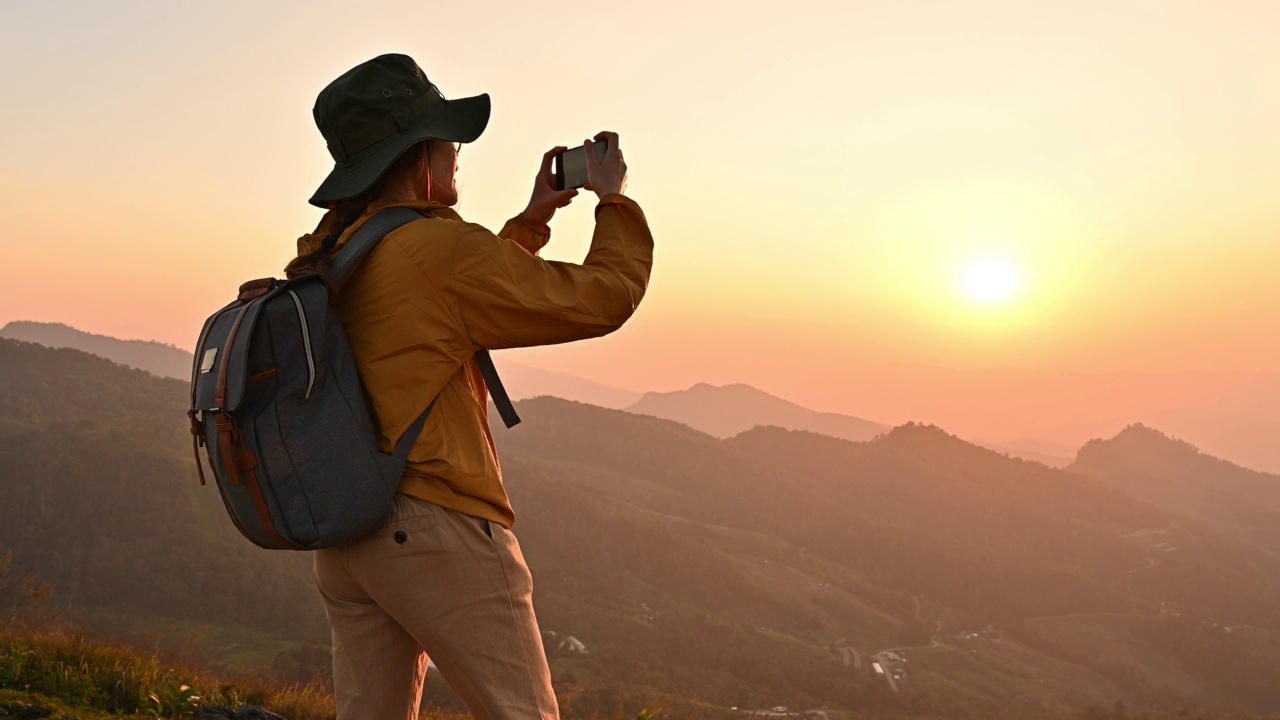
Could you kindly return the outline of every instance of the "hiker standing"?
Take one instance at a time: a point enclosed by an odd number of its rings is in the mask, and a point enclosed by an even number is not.
[[[587,147],[589,188],[599,197],[591,246],[582,264],[546,261],[536,255],[549,239],[548,220],[578,193],[553,189],[551,162],[559,147],[544,155],[528,207],[496,233],[465,221],[452,209],[458,200],[454,175],[461,145],[479,138],[491,113],[489,95],[446,100],[410,57],[385,54],[349,70],[320,92],[313,113],[336,164],[309,202],[328,209],[315,232],[298,239],[299,256],[286,268],[290,277],[321,268],[378,210],[407,207],[424,215],[386,235],[335,294],[332,304],[345,330],[378,425],[381,450],[388,453],[435,398],[436,403],[409,455],[388,521],[373,534],[353,543],[315,551],[315,577],[332,630],[335,688],[339,720],[416,718],[429,657],[476,718],[557,718],[558,710],[532,601],[531,576],[511,529],[514,518],[488,424],[485,350],[568,342],[604,335],[619,328],[633,313],[648,286],[653,241],[640,206],[625,196],[626,170],[615,133],[597,135],[609,145],[602,162]]]

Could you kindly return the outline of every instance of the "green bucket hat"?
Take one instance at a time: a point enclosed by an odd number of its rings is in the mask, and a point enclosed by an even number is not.
[[[447,100],[410,57],[399,54],[386,54],[365,62],[346,72],[322,90],[313,109],[313,115],[336,165],[308,202],[324,208],[332,202],[357,196],[369,189],[407,148],[425,138],[467,143],[476,140],[487,126],[491,108],[489,94]]]

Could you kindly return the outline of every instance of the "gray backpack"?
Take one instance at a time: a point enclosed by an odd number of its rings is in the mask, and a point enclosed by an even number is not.
[[[322,274],[311,274],[285,280],[269,278],[244,283],[237,299],[207,319],[198,340],[192,376],[190,422],[201,485],[205,483],[198,450],[203,445],[227,511],[242,534],[262,548],[310,550],[343,544],[361,538],[377,528],[388,514],[408,456],[436,402],[438,395],[402,436],[390,456],[379,451],[376,425],[344,331],[329,305],[330,290]],[[424,216],[408,208],[387,208],[370,219],[336,255],[331,265],[332,282],[339,285],[388,232]],[[475,354],[488,389],[508,428],[520,422],[485,350]]]

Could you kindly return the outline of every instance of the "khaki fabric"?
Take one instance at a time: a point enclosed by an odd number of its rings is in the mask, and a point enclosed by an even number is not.
[[[477,720],[555,720],[559,716],[545,653],[532,604],[532,580],[515,536],[501,525],[463,514],[399,493],[388,523],[370,536],[355,543],[314,552],[315,577],[332,630],[335,690],[339,720],[415,720],[430,659]]]
[[[339,248],[377,211],[395,204],[428,211],[432,218],[411,223],[389,234],[366,259],[334,300],[380,427],[382,450],[387,453],[438,392],[440,399],[410,455],[399,491],[456,511],[511,527],[516,519],[506,492],[489,425],[487,393],[472,354],[479,348],[497,349],[567,342],[601,336],[616,330],[631,316],[647,289],[654,245],[643,211],[632,199],[611,194],[596,206],[596,224],[589,252],[581,264],[547,261],[536,254],[549,240],[549,230],[513,219],[496,235],[481,226],[463,221],[453,210],[432,202],[375,203],[339,239]],[[298,239],[299,253],[313,251],[334,217],[330,212],[315,233]]]

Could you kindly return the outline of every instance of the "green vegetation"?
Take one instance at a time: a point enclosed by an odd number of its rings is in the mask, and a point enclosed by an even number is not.
[[[186,383],[160,378],[73,350],[56,350],[0,339],[0,416],[11,422],[0,430],[0,463],[4,502],[0,502],[0,553],[11,548],[21,564],[38,568],[43,579],[57,589],[59,603],[72,607],[105,608],[134,616],[169,617],[216,625],[237,625],[263,629],[289,641],[326,643],[328,627],[314,594],[309,555],[259,552],[238,535],[227,518],[216,489],[198,486],[185,414],[189,398]]]
[[[88,640],[84,633],[73,631],[47,608],[52,589],[38,581],[31,569],[14,574],[11,553],[0,558],[0,679],[0,717],[6,717],[3,703],[28,703],[81,714],[84,710],[116,716],[187,717],[203,705],[263,705],[294,720],[327,720],[335,715],[330,687],[315,679],[289,682],[282,674],[257,672],[227,679],[158,653],[146,653],[124,644]],[[186,650],[193,651],[199,643],[192,643]]]
[[[226,679],[123,646],[105,645],[88,641],[84,636],[53,632],[21,636],[0,635],[0,687],[57,699],[71,709],[86,709],[118,715],[182,717],[191,715],[200,705],[260,705],[293,720],[328,720],[335,717],[330,689],[319,683],[284,685],[257,676]]]

